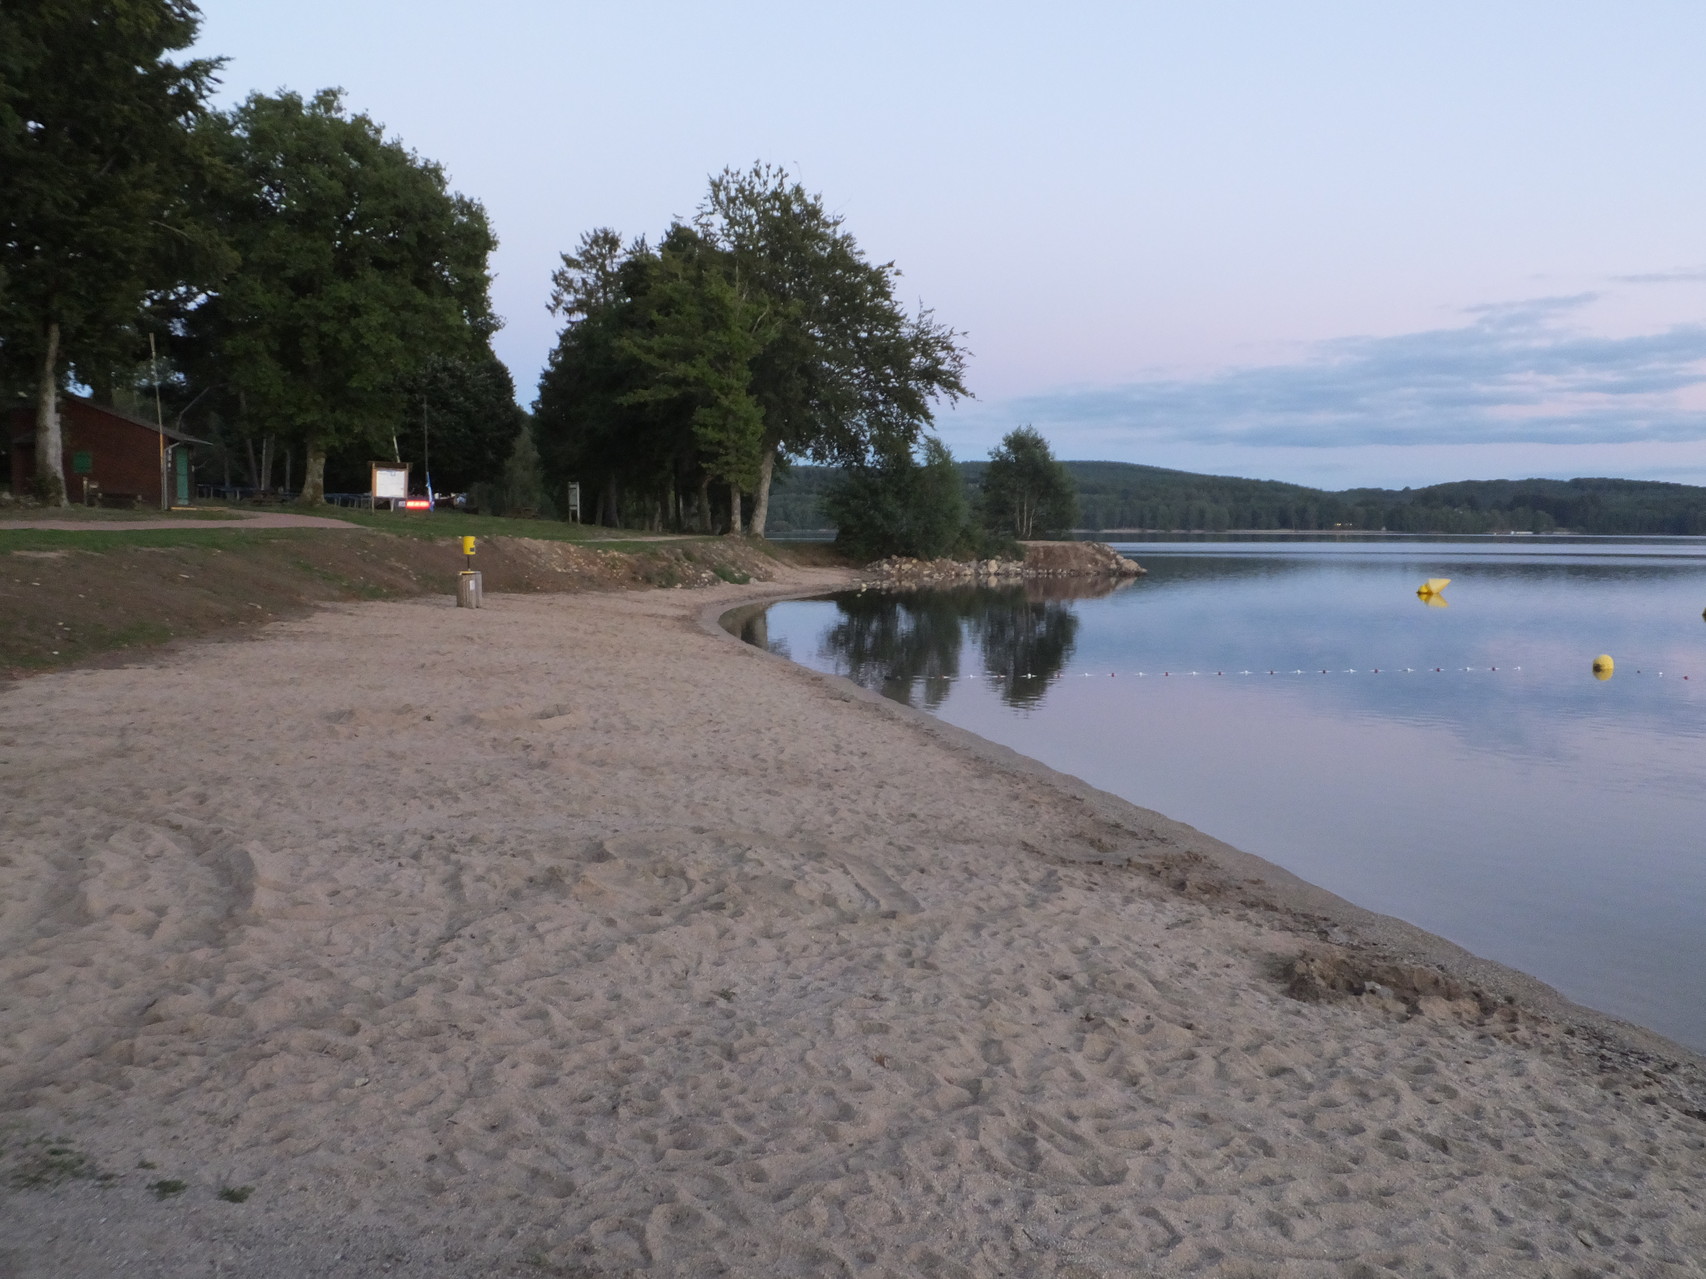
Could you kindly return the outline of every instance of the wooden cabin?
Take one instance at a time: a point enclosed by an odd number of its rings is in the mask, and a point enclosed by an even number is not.
[[[75,395],[61,394],[59,405],[63,450],[63,469],[68,499],[75,504],[170,507],[189,505],[194,492],[190,450],[202,441],[172,429]],[[36,473],[35,403],[17,405],[5,413],[4,426],[9,439],[11,491],[17,496],[29,493]]]

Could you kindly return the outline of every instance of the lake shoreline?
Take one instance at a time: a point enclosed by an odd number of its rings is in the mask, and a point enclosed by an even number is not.
[[[1706,1056],[1646,1027],[1575,1002],[1529,972],[1492,960],[1398,916],[1367,909],[1275,863],[1053,767],[1035,757],[893,699],[835,673],[797,663],[787,656],[766,652],[764,656],[825,681],[841,695],[866,704],[878,713],[896,716],[949,749],[1016,778],[1038,781],[1076,799],[1116,826],[1146,833],[1143,843],[1159,839],[1172,851],[1207,865],[1198,881],[1214,897],[1237,894],[1247,909],[1254,900],[1278,914],[1296,919],[1299,933],[1313,933],[1367,952],[1366,965],[1411,964],[1435,967],[1464,985],[1484,989],[1502,1001],[1508,999],[1586,1035],[1617,1043],[1620,1051],[1673,1057],[1706,1071]],[[723,620],[730,614],[749,615],[776,603],[819,597],[821,589],[805,592],[772,590],[730,606],[712,605],[700,611],[699,624],[709,634],[731,635]],[[1092,864],[1135,867],[1141,858],[1110,850]]]
[[[1108,594],[1065,591],[1054,597],[964,591],[781,604],[761,624],[766,642],[1131,800],[1202,828],[1363,906],[1404,919],[1544,981],[1578,1002],[1706,1050],[1706,951],[1698,928],[1706,865],[1689,853],[1706,818],[1700,771],[1706,662],[1698,599],[1706,594],[1706,557],[1648,545],[1622,560],[1584,543],[1543,548],[1508,542],[1454,558],[1442,544],[1406,545],[1390,560],[1392,544],[1120,545],[1152,571],[1137,583]],[[1419,597],[1417,582],[1453,578],[1443,596]],[[1616,679],[1593,672],[1595,655],[1614,654]]]
[[[7,1169],[50,1173],[49,1138],[112,1177],[0,1189],[0,1255],[18,1275],[176,1275],[216,1255],[225,1274],[871,1274],[1346,1274],[1371,1257],[1401,1273],[1456,1269],[1535,1275],[1613,1261],[1649,1274],[1694,1274],[1702,1234],[1706,1083],[1699,1058],[1563,1003],[1531,981],[1336,899],[1225,845],[985,741],[729,637],[716,618],[741,603],[834,589],[850,575],[790,568],[774,587],[489,598],[480,612],[437,598],[348,606],[269,628],[256,643],[191,647],[136,668],[48,674],[4,691],[12,831],[0,976]],[[1437,960],[1458,986],[1402,988]]]

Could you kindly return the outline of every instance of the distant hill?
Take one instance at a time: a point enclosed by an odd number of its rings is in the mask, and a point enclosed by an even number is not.
[[[1274,481],[1222,477],[1121,462],[1069,461],[1064,464],[1078,485],[1081,527],[1090,531],[1356,530],[1425,533],[1547,532],[1564,531],[1593,534],[1706,534],[1706,487],[1659,482],[1605,478],[1463,481],[1405,490],[1366,488],[1331,491]],[[839,473],[831,467],[795,466],[773,489],[770,528],[779,532],[828,528],[820,502]],[[978,487],[986,462],[960,463],[970,488]]]

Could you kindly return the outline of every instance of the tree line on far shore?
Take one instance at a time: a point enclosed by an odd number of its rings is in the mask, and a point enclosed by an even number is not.
[[[1068,462],[1080,494],[1081,526],[1093,530],[1118,528],[1220,531],[1227,529],[1461,534],[1569,532],[1614,535],[1706,534],[1706,488],[1666,482],[1600,478],[1463,481],[1406,489],[1358,488],[1335,492],[1284,483],[1211,476],[1122,463]]]
[[[1206,475],[1121,462],[1067,461],[1060,464],[1070,480],[1078,509],[1075,531],[1220,532],[1230,530],[1468,534],[1566,532],[1609,535],[1706,535],[1706,488],[1666,482],[1601,478],[1464,481],[1403,490],[1365,488],[1335,492],[1278,482]],[[827,531],[836,526],[829,495],[843,480],[833,468],[797,467],[773,497],[773,520],[776,531]],[[962,483],[973,496],[981,490],[987,462],[959,462]]]

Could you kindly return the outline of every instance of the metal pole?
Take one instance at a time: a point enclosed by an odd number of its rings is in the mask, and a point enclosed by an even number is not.
[[[430,459],[428,443],[428,404],[426,396],[423,392],[422,406],[423,414],[423,472],[427,496],[430,510],[434,509],[433,502],[434,497],[430,477]]]
[[[156,340],[154,334],[150,331],[151,375],[156,403],[157,425],[159,436],[160,452],[161,510],[168,510],[170,505],[168,487],[167,456],[159,387]]]

